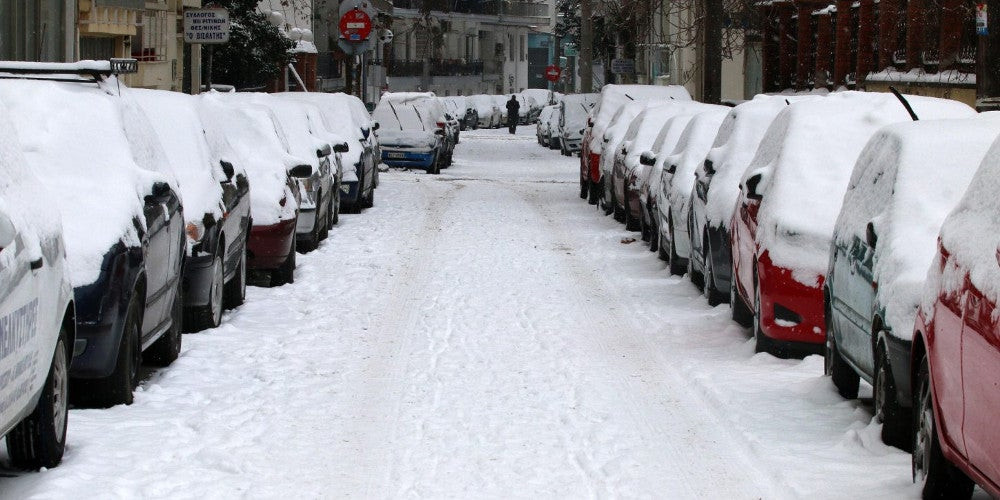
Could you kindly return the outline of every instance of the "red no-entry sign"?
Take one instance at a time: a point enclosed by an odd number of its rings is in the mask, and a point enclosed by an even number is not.
[[[561,75],[561,68],[555,65],[551,65],[546,68],[545,73],[545,77],[547,81],[553,82],[557,82]]]
[[[356,8],[349,11],[342,16],[339,23],[339,30],[343,38],[350,42],[362,42],[368,39],[372,31],[372,22],[370,16],[361,9]]]

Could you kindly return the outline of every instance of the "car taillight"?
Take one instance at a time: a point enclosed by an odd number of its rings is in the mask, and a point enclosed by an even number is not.
[[[445,128],[445,122],[437,122],[437,124],[436,124],[438,128],[443,129]]]

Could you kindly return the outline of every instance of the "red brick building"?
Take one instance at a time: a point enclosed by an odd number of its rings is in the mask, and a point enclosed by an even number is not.
[[[887,90],[891,84],[904,93],[952,98],[974,105],[976,100],[976,62],[978,42],[975,27],[975,2],[968,0],[775,0],[758,3],[761,25],[763,64],[762,78],[765,93],[788,89],[837,88],[843,87],[872,90]]]

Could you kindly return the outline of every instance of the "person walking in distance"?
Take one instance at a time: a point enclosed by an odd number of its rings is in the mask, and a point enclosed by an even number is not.
[[[507,119],[509,131],[510,134],[515,134],[516,128],[518,123],[520,106],[519,102],[513,94],[510,99],[506,104],[507,112],[508,112]]]

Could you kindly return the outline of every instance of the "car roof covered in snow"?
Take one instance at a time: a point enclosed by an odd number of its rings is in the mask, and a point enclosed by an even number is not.
[[[678,220],[687,220],[687,212],[689,208],[687,201],[694,185],[696,169],[704,163],[705,158],[713,143],[720,127],[731,109],[724,106],[714,106],[692,116],[678,140],[673,153],[665,160],[665,164],[677,166],[673,174],[663,173],[665,193],[674,210]]]
[[[606,85],[602,90],[600,99],[592,112],[593,126],[590,147],[590,152],[599,153],[603,151],[603,137],[605,130],[614,117],[622,107],[629,103],[639,101],[676,100],[691,101],[690,95],[684,87],[675,85],[667,86],[639,85]]]

